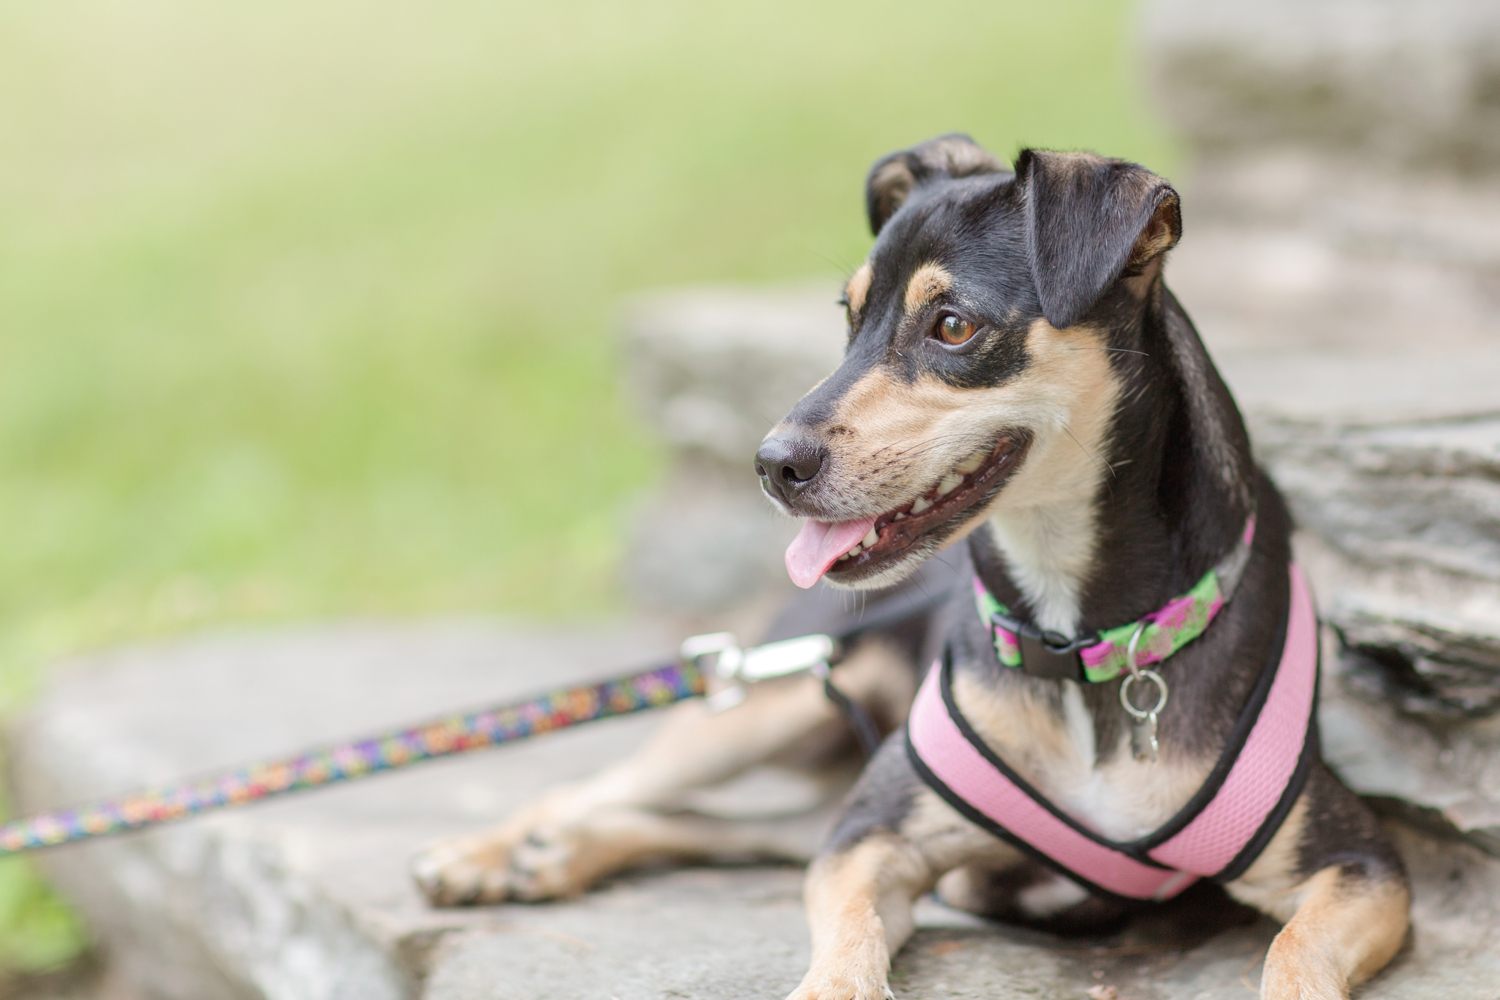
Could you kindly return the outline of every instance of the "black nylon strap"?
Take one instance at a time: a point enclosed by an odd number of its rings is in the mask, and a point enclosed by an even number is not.
[[[871,757],[879,747],[882,739],[879,729],[866,709],[850,698],[837,687],[828,676],[824,676],[823,685],[825,696],[835,705],[854,731],[855,735],[866,758]]]
[[[866,633],[890,629],[932,612],[952,596],[952,588],[908,587],[860,612],[856,620],[833,637],[842,642],[848,642]],[[825,672],[822,679],[825,696],[833,703],[852,728],[866,758],[872,757],[882,742],[881,733],[873,718],[866,709],[839,689]]]

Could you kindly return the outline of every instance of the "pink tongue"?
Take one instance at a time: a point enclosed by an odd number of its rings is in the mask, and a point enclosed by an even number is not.
[[[831,523],[808,520],[804,522],[801,530],[786,551],[785,560],[789,576],[795,584],[804,589],[812,587],[838,558],[866,536],[875,523],[875,517],[863,519]]]

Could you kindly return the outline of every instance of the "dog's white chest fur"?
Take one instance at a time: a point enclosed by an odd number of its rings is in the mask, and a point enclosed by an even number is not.
[[[1130,841],[1152,833],[1175,814],[1193,793],[1203,777],[1195,767],[1185,767],[1162,756],[1155,761],[1137,762],[1126,746],[1120,746],[1105,766],[1089,765],[1078,759],[1055,758],[1035,763],[1032,780],[1053,803],[1087,827],[1112,840]]]
[[[1085,703],[1081,685],[1064,680],[1061,691],[1061,719],[1054,712],[1008,711],[995,706],[995,715],[1007,720],[986,731],[1000,746],[1001,752],[1048,799],[1086,826],[1111,839],[1127,841],[1147,835],[1163,824],[1189,798],[1203,778],[1199,768],[1171,761],[1164,755],[1155,762],[1136,761],[1128,748],[1128,736],[1121,736],[1119,747],[1099,747],[1092,714]],[[993,513],[988,524],[1013,580],[1024,593],[1040,627],[1073,636],[1078,628],[1082,586],[1095,552],[1096,536],[1092,490],[1080,489],[1074,502]]]
[[[1061,714],[1053,702],[1039,700],[1025,689],[1011,686],[997,688],[961,671],[955,676],[954,694],[968,719],[997,753],[1046,799],[1085,826],[1110,839],[1127,842],[1149,834],[1166,822],[1193,794],[1207,774],[1201,761],[1177,759],[1164,752],[1156,761],[1137,761],[1129,751],[1127,734],[1122,733],[1114,746],[1094,747],[1096,732],[1078,685],[1064,682]]]
[[[996,513],[989,520],[993,535],[1006,561],[1006,567],[1034,610],[1038,627],[1070,636],[1078,624],[1083,577],[1093,558],[1095,546],[1095,515],[1091,503],[1074,503],[1061,508],[1030,508],[1015,512]]]
[[[1095,515],[1090,496],[1081,502],[993,514],[988,525],[1016,584],[1026,596],[1040,628],[1072,637],[1079,623],[1082,579],[1093,557],[1095,542]],[[1092,717],[1076,683],[1065,682],[1062,691],[1065,726],[1077,763],[1091,770],[1098,755]]]

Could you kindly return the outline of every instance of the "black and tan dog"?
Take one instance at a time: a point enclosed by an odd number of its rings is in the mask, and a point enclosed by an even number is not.
[[[953,670],[952,697],[985,743],[1059,810],[1115,842],[1146,836],[1179,811],[1207,779],[1280,636],[1288,611],[1289,516],[1274,487],[1254,466],[1242,420],[1185,313],[1160,279],[1164,257],[1180,236],[1178,194],[1162,179],[1135,165],[1084,154],[1024,151],[1011,171],[965,137],[949,135],[879,161],[868,178],[867,204],[876,247],[846,286],[850,341],[845,361],[769,434],[756,460],[767,492],[782,509],[811,523],[787,557],[794,580],[861,589],[895,585],[942,547],[965,536],[973,568],[991,593],[1034,627],[1072,637],[1137,620],[1185,591],[1234,546],[1253,512],[1258,527],[1235,595],[1203,634],[1157,666],[1172,692],[1154,760],[1133,753],[1118,683],[1082,684],[1003,668],[970,599],[960,594],[933,629],[923,624],[864,644],[835,669],[835,680],[891,729],[900,725],[931,650],[944,644]],[[741,705],[713,716],[702,704],[682,707],[640,754],[579,785],[556,791],[492,834],[431,847],[416,863],[417,881],[438,904],[565,895],[644,857],[795,853],[775,827],[668,812],[682,791],[722,781],[768,760],[826,764],[849,751],[842,721],[811,677],[758,685]],[[912,931],[911,901],[936,886],[950,903],[1014,918],[1089,912],[1090,894],[967,819],[919,777],[900,736],[887,740],[857,781],[833,833],[810,866],[806,894],[814,957],[795,1000],[874,1000],[887,996],[890,959]],[[1226,887],[1230,895],[1286,923],[1268,954],[1261,995],[1274,998],[1338,998],[1389,961],[1407,934],[1409,891],[1401,863],[1372,815],[1317,761],[1273,837]]]

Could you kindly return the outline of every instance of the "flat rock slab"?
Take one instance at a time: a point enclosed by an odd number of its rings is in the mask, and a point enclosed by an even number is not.
[[[121,974],[146,997],[191,1000],[250,999],[393,1000],[417,995],[427,947],[446,931],[487,924],[493,915],[480,911],[430,911],[405,875],[408,856],[427,839],[485,827],[557,782],[581,777],[634,745],[653,722],[641,717],[607,721],[500,750],[481,752],[98,843],[59,849],[44,856],[49,875],[84,910]],[[628,629],[533,632],[484,624],[449,623],[405,628],[358,624],[258,636],[231,635],[106,655],[59,669],[45,694],[10,733],[10,763],[19,808],[28,810],[70,804],[395,727],[470,706],[478,707],[658,660],[675,648],[670,636]]]
[[[500,907],[495,911],[516,921],[502,931],[452,936],[441,945],[423,996],[429,1000],[539,1000],[558,997],[618,1000],[781,998],[798,984],[809,952],[800,907],[800,872],[785,869],[689,870],[619,880],[584,900],[539,907]],[[918,933],[896,958],[891,984],[899,997],[917,1000],[1085,1000],[1091,987],[1112,985],[1124,1000],[1238,1000],[1251,995],[1277,924],[1228,903],[1213,889],[1169,907],[1156,908],[1111,938],[1071,940],[978,920],[925,899],[918,904]],[[1363,1000],[1494,1000],[1500,977],[1500,864],[1471,848],[1441,843],[1398,828],[1397,834],[1418,885],[1413,938],[1394,965],[1357,995]]]
[[[88,915],[121,980],[152,1000],[493,1000],[781,997],[797,983],[807,961],[808,941],[800,905],[800,871],[781,866],[636,873],[573,902],[446,911],[428,909],[405,878],[406,859],[427,838],[481,828],[555,782],[578,777],[629,750],[653,724],[644,716],[605,723],[115,840],[60,849],[43,856],[49,872]],[[560,683],[606,675],[670,651],[673,637],[639,629],[532,631],[472,622],[407,627],[355,625],[264,635],[233,635],[110,654],[63,669],[9,739],[19,805],[28,810],[68,804],[545,689]],[[1155,910],[1112,938],[1069,941],[984,923],[923,901],[917,936],[895,961],[894,986],[903,998],[1083,998],[1091,985],[1113,985],[1126,1000],[1246,997],[1275,926],[1206,893],[1174,910]],[[1417,930],[1405,954],[1361,997],[1495,998],[1500,964],[1500,864],[1474,849],[1404,831],[1399,836],[1418,883]]]

